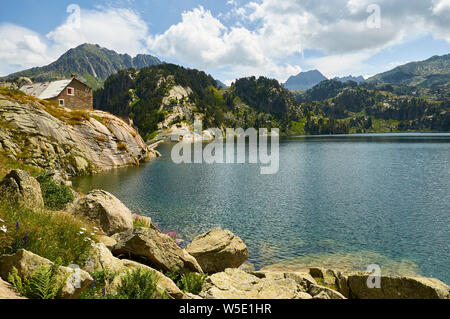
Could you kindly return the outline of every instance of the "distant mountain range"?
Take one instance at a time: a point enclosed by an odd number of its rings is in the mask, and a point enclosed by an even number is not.
[[[359,83],[365,81],[365,80],[363,76],[359,76],[355,77],[356,76],[348,75],[350,76],[343,77],[339,77],[333,78],[336,80],[344,83],[348,81],[353,81]]]
[[[312,71],[302,72],[295,76],[292,76],[282,85],[286,88],[290,90],[307,90],[312,88],[321,82],[329,79],[323,75],[319,70],[310,70]],[[363,76],[356,77],[351,75],[348,76],[339,78],[338,76],[334,79],[341,82],[353,81],[359,83],[365,80]]]
[[[450,88],[449,84],[450,82],[450,54],[440,56],[435,56],[423,61],[417,62],[413,62],[397,67],[392,70],[376,75],[367,80],[368,83],[384,83],[402,85],[413,86],[421,88]]]
[[[82,78],[92,87],[95,89],[102,87],[104,82],[110,75],[114,74],[123,69],[132,68],[139,69],[150,66],[157,65],[163,63],[157,58],[150,55],[139,54],[134,58],[127,54],[120,54],[114,51],[92,44],[83,44],[66,52],[56,61],[44,67],[37,67],[8,75],[3,79],[12,79],[23,76],[32,78],[35,82],[52,80],[69,77],[73,73]]]

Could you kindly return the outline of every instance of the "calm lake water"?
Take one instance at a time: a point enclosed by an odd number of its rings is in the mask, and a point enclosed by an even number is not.
[[[243,239],[249,248],[251,262],[260,267],[276,263],[286,266],[325,266],[364,269],[370,264],[379,264],[384,271],[395,273],[415,273],[438,278],[450,284],[450,134],[398,134],[394,135],[362,135],[307,137],[291,138],[280,141],[280,169],[277,175],[261,175],[258,164],[173,164],[169,154],[173,144],[162,144],[159,149],[163,157],[140,168],[128,168],[74,180],[74,185],[85,192],[94,189],[104,189],[114,194],[136,213],[149,216],[163,229],[180,233],[188,241],[199,234],[217,226],[229,229]]]

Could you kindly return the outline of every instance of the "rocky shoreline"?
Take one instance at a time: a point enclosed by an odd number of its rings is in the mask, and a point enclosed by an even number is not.
[[[294,271],[286,271],[267,268],[255,270],[245,264],[249,254],[247,247],[240,237],[227,230],[215,228],[204,234],[198,236],[184,249],[180,248],[172,236],[160,232],[156,226],[152,224],[151,218],[135,215],[113,195],[101,190],[95,190],[83,196],[79,195],[63,209],[70,215],[90,223],[99,231],[92,236],[92,246],[84,264],[78,269],[61,266],[57,271],[68,278],[58,298],[76,299],[87,289],[95,284],[94,273],[107,272],[113,274],[104,287],[104,294],[111,295],[118,289],[124,274],[131,270],[142,269],[153,271],[156,277],[157,286],[168,298],[175,299],[384,299],[448,299],[450,295],[450,287],[436,279],[417,276],[381,276],[381,288],[368,288],[367,283],[369,274],[363,273],[338,271],[333,269],[311,268]],[[14,268],[20,278],[28,278],[42,265],[54,265],[51,261],[25,249],[19,249],[13,253],[0,256],[0,298],[21,298],[7,282]],[[39,184],[28,172],[14,170],[0,184],[0,191],[13,194],[19,203],[32,207],[42,206],[42,194]],[[201,290],[196,294],[180,289],[171,275],[175,270],[180,275],[193,273],[205,274]],[[75,273],[78,281],[73,280]]]

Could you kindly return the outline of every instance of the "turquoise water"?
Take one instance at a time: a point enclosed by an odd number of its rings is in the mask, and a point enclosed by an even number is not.
[[[450,134],[398,134],[394,135],[368,135],[301,137],[282,140],[280,144],[280,172],[275,175],[261,175],[259,164],[174,164],[169,157],[172,144],[164,144],[158,147],[163,157],[140,168],[128,168],[74,180],[74,185],[86,192],[98,187],[114,194],[136,213],[150,216],[163,229],[179,232],[186,241],[216,226],[228,228],[243,239],[249,248],[251,261],[259,267],[277,263],[311,266],[323,264],[364,269],[370,264],[377,263],[386,271],[415,272],[450,282]]]

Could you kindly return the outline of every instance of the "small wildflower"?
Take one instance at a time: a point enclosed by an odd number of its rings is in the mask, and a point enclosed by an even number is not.
[[[0,229],[2,232],[6,233],[7,232],[7,228],[4,224]]]
[[[82,235],[85,233],[82,231],[80,231],[79,234]]]
[[[86,231],[88,229],[85,228],[81,228],[82,231]]]
[[[103,288],[102,291],[102,296],[105,297],[106,295],[106,288]]]
[[[23,239],[24,246],[25,245],[27,245],[29,237],[29,233],[27,231]]]
[[[16,229],[19,230],[20,230],[19,222],[17,220],[16,225]]]
[[[4,222],[4,220],[0,218],[0,222]]]

